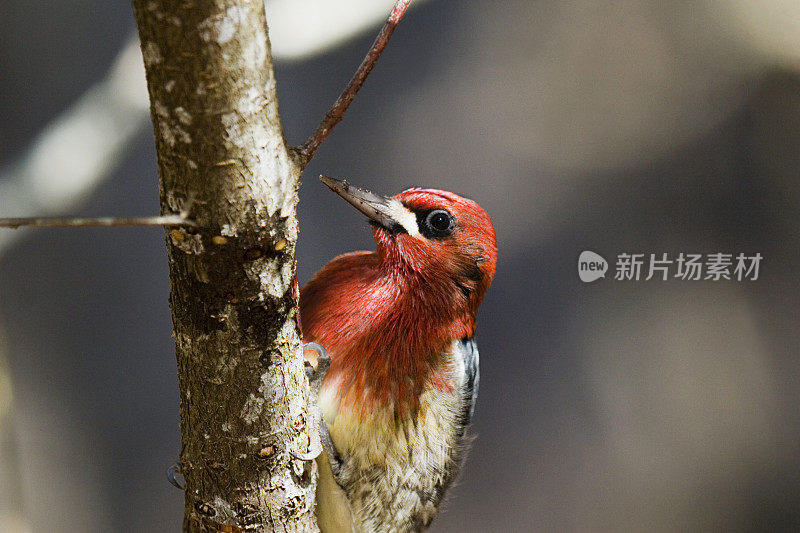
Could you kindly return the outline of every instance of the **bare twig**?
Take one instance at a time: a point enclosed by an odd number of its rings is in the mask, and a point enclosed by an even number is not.
[[[366,56],[344,90],[327,113],[317,128],[304,143],[295,149],[299,157],[301,166],[305,166],[313,157],[316,151],[332,130],[342,119],[344,114],[373,68],[389,40],[396,27],[406,12],[411,0],[398,0],[384,25]]]
[[[120,218],[112,217],[90,218],[57,218],[53,217],[29,218],[0,218],[0,227],[15,229],[21,227],[44,227],[48,228],[61,227],[108,227],[131,226],[177,226],[196,227],[196,223],[180,214],[148,217],[136,217]]]

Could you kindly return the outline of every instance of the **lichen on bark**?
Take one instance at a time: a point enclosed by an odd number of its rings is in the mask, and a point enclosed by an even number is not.
[[[162,213],[187,211],[198,227],[167,230],[166,236],[171,279],[170,304],[172,310],[180,387],[182,448],[180,458],[186,483],[185,531],[315,531],[314,515],[315,464],[294,459],[289,452],[307,453],[316,437],[308,432],[309,390],[304,376],[297,311],[298,297],[294,251],[298,233],[295,208],[301,168],[285,144],[279,114],[262,0],[133,0],[146,68],[157,153]]]

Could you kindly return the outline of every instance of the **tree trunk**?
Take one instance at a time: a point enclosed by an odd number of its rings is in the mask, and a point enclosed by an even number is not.
[[[182,446],[180,458],[185,481],[185,531],[313,531],[316,472],[313,461],[295,460],[288,452],[307,453],[317,435],[308,434],[309,392],[304,374],[297,309],[298,299],[294,250],[297,237],[296,207],[300,168],[283,138],[262,0],[133,0],[145,64],[158,159],[162,214],[187,211],[198,227],[166,230],[171,284],[170,296],[179,375]]]

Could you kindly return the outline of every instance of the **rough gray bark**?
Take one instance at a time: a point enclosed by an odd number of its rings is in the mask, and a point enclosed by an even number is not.
[[[317,435],[308,435],[309,391],[304,375],[297,312],[298,295],[294,253],[298,230],[295,211],[300,168],[283,139],[262,0],[133,0],[145,63],[158,158],[162,214],[171,214],[186,210],[198,227],[166,230],[171,282],[170,296],[179,371],[182,446],[180,459],[186,482],[185,531],[316,531],[313,513],[316,473],[313,461],[305,462],[292,458],[288,451],[307,453]]]

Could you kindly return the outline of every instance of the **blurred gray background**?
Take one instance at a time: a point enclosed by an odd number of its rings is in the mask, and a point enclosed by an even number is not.
[[[351,110],[305,172],[300,205],[299,277],[302,284],[333,255],[374,246],[365,220],[315,180],[323,172],[387,194],[412,186],[442,187],[475,199],[493,216],[499,244],[498,273],[479,314],[482,387],[475,419],[476,440],[463,475],[432,531],[800,531],[800,368],[798,335],[800,239],[800,3],[788,0],[613,1],[429,0],[410,11]],[[184,498],[163,476],[179,451],[177,380],[169,311],[167,266],[161,229],[18,230],[0,233],[0,532],[178,531]],[[129,2],[101,0],[4,0],[0,16],[0,168],[0,207],[79,215],[144,215],[157,213],[157,178],[151,129],[141,106],[122,109],[109,129],[131,133],[101,170],[105,180],[72,192],[69,202],[40,205],[38,196],[69,185],[47,152],[40,167],[56,177],[30,194],[15,185],[40,133],[106,76],[135,25]],[[359,63],[380,23],[366,21],[353,37],[297,57],[268,11],[276,49],[283,46],[277,66],[278,90],[287,139],[296,145],[313,129]],[[764,256],[758,281],[614,281],[613,276],[585,285],[577,276],[577,256],[588,248],[613,261],[618,253],[760,253]],[[76,166],[95,157],[91,142],[86,153],[67,149]],[[357,16],[359,2],[348,0],[339,17]]]

